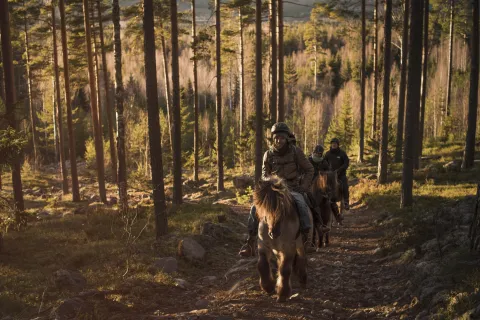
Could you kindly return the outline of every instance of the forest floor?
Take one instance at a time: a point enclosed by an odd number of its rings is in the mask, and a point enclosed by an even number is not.
[[[169,234],[155,242],[153,208],[146,184],[131,184],[129,194],[132,211],[128,217],[119,215],[115,202],[116,188],[114,184],[107,184],[109,205],[101,204],[96,196],[95,178],[91,171],[81,167],[81,203],[72,203],[69,196],[62,196],[58,174],[51,168],[39,173],[24,172],[24,188],[29,225],[21,231],[10,230],[4,237],[3,249],[0,255],[0,319],[264,319],[404,319],[453,318],[471,311],[480,300],[480,273],[478,256],[470,254],[465,247],[465,231],[468,227],[476,184],[480,179],[480,167],[466,173],[444,169],[444,164],[458,157],[461,147],[453,146],[416,174],[414,208],[408,211],[398,209],[400,190],[398,167],[393,166],[389,176],[391,180],[386,186],[377,186],[374,179],[375,166],[352,166],[352,210],[346,213],[345,226],[333,226],[330,246],[308,255],[308,287],[302,290],[293,278],[293,295],[287,303],[275,303],[275,296],[269,296],[260,291],[255,258],[243,259],[236,255],[246,236],[246,223],[249,206],[248,196],[236,195],[232,183],[233,172],[227,174],[227,192],[216,193],[213,177],[205,177],[201,185],[185,188],[185,204],[179,207],[169,207]],[[179,243],[187,239],[195,239],[207,252],[199,261],[177,255]],[[172,272],[166,272],[161,262],[168,256],[177,262]],[[7,198],[11,193],[8,174],[3,174],[4,189],[0,195]]]

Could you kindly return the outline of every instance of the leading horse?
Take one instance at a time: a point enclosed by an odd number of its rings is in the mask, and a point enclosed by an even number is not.
[[[275,175],[269,178],[259,182],[254,192],[254,203],[257,209],[256,213],[259,220],[258,239],[258,252],[259,256],[258,261],[257,268],[260,275],[260,285],[263,290],[269,294],[272,294],[276,287],[278,296],[277,301],[282,302],[286,301],[290,296],[292,291],[291,286],[291,275],[293,270],[298,275],[301,286],[305,288],[307,281],[307,276],[306,267],[307,263],[304,245],[302,239],[300,232],[300,222],[296,205],[292,195],[288,187],[284,181]],[[270,263],[274,257],[278,260],[278,268],[277,283],[275,284]],[[312,216],[309,210],[310,221],[312,222]],[[310,240],[313,233],[309,233]]]

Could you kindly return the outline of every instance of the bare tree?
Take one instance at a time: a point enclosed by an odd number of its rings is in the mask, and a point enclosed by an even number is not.
[[[16,96],[15,81],[12,49],[10,31],[9,11],[8,6],[8,0],[0,0],[0,27],[3,65],[5,90],[6,118],[9,126],[17,131],[18,129],[18,124],[15,116]],[[20,212],[24,211],[24,203],[22,187],[21,172],[20,157],[16,156],[11,164],[13,191],[16,211]]]
[[[114,54],[115,76],[115,106],[117,114],[117,144],[118,166],[118,178],[117,180],[119,192],[119,199],[120,209],[123,214],[128,210],[127,182],[126,165],[125,140],[125,126],[123,113],[124,109],[123,103],[124,101],[124,91],[122,75],[122,56],[120,18],[120,8],[118,0],[112,0],[112,17],[114,32]]]
[[[217,191],[224,191],[224,179],[223,156],[223,149],[222,126],[222,106],[221,83],[221,23],[220,19],[221,15],[220,8],[220,0],[215,0],[215,7],[216,23],[215,27],[216,33],[215,32],[216,40],[215,42],[216,46],[216,104],[217,136],[216,138],[217,146]]]
[[[74,202],[80,201],[79,185],[78,178],[76,158],[76,151],[75,136],[73,130],[73,122],[71,100],[69,66],[68,55],[67,36],[66,29],[65,6],[64,0],[59,0],[59,7],[61,22],[62,50],[64,78],[65,94],[65,100],[67,111],[67,128],[69,136],[69,151],[72,182],[72,198]]]
[[[425,111],[426,107],[427,85],[428,68],[429,46],[429,0],[424,0],[424,18],[423,41],[423,62],[422,79],[421,102],[420,110],[419,137],[419,142],[418,155],[415,159],[415,167],[417,170],[420,166],[420,159],[422,155],[423,151],[424,128],[425,124]]]
[[[382,123],[381,142],[380,147],[378,167],[378,183],[382,184],[386,182],[387,178],[388,154],[388,135],[390,91],[391,56],[391,42],[392,20],[392,0],[385,0],[385,12],[384,35],[384,59],[383,100]]]
[[[371,138],[375,138],[377,130],[377,117],[378,95],[378,0],[374,0],[374,37],[373,50],[374,50],[373,57],[373,67],[374,79],[373,96],[372,119]]]
[[[269,100],[270,106],[269,110],[272,123],[277,121],[277,98],[278,92],[277,90],[278,86],[277,79],[278,81],[277,74],[278,70],[277,69],[277,19],[276,21],[277,14],[277,9],[276,0],[269,0],[270,12],[270,48],[271,58],[270,56],[271,64],[271,73],[270,102]]]
[[[256,12],[255,35],[255,49],[256,65],[255,72],[256,85],[255,100],[256,104],[255,108],[256,112],[256,131],[255,154],[255,182],[260,180],[262,172],[262,163],[263,157],[262,153],[263,139],[263,103],[262,70],[262,0],[256,0]]]
[[[362,44],[361,63],[361,89],[360,112],[360,118],[359,141],[359,147],[358,162],[363,162],[364,150],[365,121],[365,84],[366,72],[365,68],[366,64],[366,18],[365,14],[366,6],[366,1],[362,0],[361,5],[362,24],[361,31]]]
[[[153,0],[144,0],[143,5],[144,50],[146,85],[147,104],[148,112],[148,130],[150,150],[150,158],[152,174],[153,192],[154,207],[156,220],[156,238],[158,239],[167,233],[168,227],[165,198],[161,140],[161,134],[159,118],[158,98],[156,68],[155,43],[153,5]]]
[[[278,0],[278,98],[277,117],[277,121],[281,122],[285,122],[285,97],[284,74],[284,33],[283,29],[284,25],[283,16],[283,0]]]
[[[53,1],[51,7],[52,28],[53,42],[53,64],[55,83],[55,88],[57,111],[57,119],[59,142],[59,149],[60,159],[62,178],[62,184],[63,194],[69,194],[67,171],[65,160],[64,136],[63,131],[63,113],[62,109],[61,96],[59,77],[58,57],[56,35],[56,29],[55,6]]]
[[[112,106],[109,92],[110,84],[107,68],[105,47],[104,42],[104,37],[102,15],[102,10],[100,0],[96,0],[98,16],[99,26],[100,50],[101,53],[103,77],[105,89],[106,103],[106,108],[108,128],[108,133],[109,137],[110,145],[111,167],[114,181],[117,182],[117,161],[115,149],[114,128],[114,122]],[[98,90],[100,91],[100,87]]]
[[[453,51],[454,29],[454,21],[455,7],[454,0],[450,0],[450,16],[449,49],[448,65],[447,86],[446,106],[445,109],[445,116],[448,117],[450,116],[451,94],[452,73],[453,69]]]
[[[405,103],[406,88],[407,74],[408,52],[408,42],[409,22],[410,0],[404,0],[404,10],[403,27],[402,40],[401,73],[399,96],[398,114],[397,121],[397,133],[395,153],[395,162],[402,162],[403,135],[404,137]]]
[[[400,206],[403,208],[413,205],[413,180],[414,158],[418,150],[416,150],[418,137],[421,79],[421,73],[417,71],[422,69],[422,41],[423,19],[423,9],[424,1],[412,1],[411,12],[411,25],[408,72],[408,82],[406,112],[405,137],[405,145],[403,157],[403,172],[402,179],[401,202]]]
[[[198,88],[197,65],[197,52],[196,48],[197,44],[196,33],[196,19],[195,0],[191,0],[192,18],[192,48],[193,56],[192,60],[193,64],[193,75],[194,113],[194,181],[198,181],[199,179],[198,175],[199,171],[199,113]]]
[[[89,77],[90,97],[91,110],[95,144],[95,149],[99,190],[100,198],[102,202],[106,202],[105,176],[104,169],[103,140],[99,123],[97,103],[96,96],[97,98],[97,90],[95,81],[96,77],[94,70],[94,66],[92,52],[92,46],[91,42],[92,38],[90,26],[90,17],[89,0],[83,0],[84,21],[86,44],[88,68]]]
[[[179,64],[178,57],[179,53],[178,44],[178,33],[177,10],[177,4],[176,0],[170,0],[171,8],[171,29],[172,37],[171,35],[172,47],[172,73],[173,95],[172,113],[173,113],[172,131],[173,135],[173,172],[174,178],[173,185],[174,189],[173,196],[173,202],[176,204],[182,204],[182,168],[181,145],[181,128],[180,105],[180,95],[179,72]]]
[[[471,54],[470,87],[469,98],[469,103],[468,122],[464,155],[462,164],[462,168],[467,169],[473,167],[474,163],[475,147],[476,125],[477,119],[478,97],[479,67],[479,0],[472,0],[472,20],[473,22],[472,27],[471,48],[470,46]]]

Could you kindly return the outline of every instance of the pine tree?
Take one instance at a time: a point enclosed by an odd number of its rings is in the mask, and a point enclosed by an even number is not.
[[[262,162],[263,154],[262,156],[263,134],[263,93],[262,70],[262,11],[261,13],[262,5],[262,0],[256,0],[255,31],[255,55],[256,59],[255,66],[256,80],[255,103],[256,118],[255,143],[255,181],[260,181],[262,170]]]
[[[344,97],[340,112],[332,121],[328,130],[327,135],[325,140],[329,141],[335,137],[339,139],[346,152],[350,151],[353,146],[352,144],[355,136],[355,132],[353,120],[353,115],[350,94],[347,92]]]

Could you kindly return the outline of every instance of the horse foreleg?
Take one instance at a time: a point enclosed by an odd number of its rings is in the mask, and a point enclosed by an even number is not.
[[[260,286],[266,293],[271,294],[274,292],[275,286],[274,280],[273,280],[270,268],[269,259],[270,257],[263,250],[259,252],[259,257],[257,265],[257,268],[260,275],[260,279],[259,282]]]
[[[293,263],[295,256],[293,253],[288,255],[282,255],[280,259],[280,263],[277,281],[277,293],[278,295],[277,302],[284,302],[290,297],[292,289],[291,288],[291,275],[292,271]]]
[[[329,233],[328,231],[325,235],[325,245],[328,246],[329,246]]]
[[[295,261],[294,270],[297,275],[299,279],[300,284],[302,288],[306,288],[307,280],[307,274],[306,270],[307,262],[306,256],[304,254],[301,250],[297,250],[297,255],[296,253]]]

